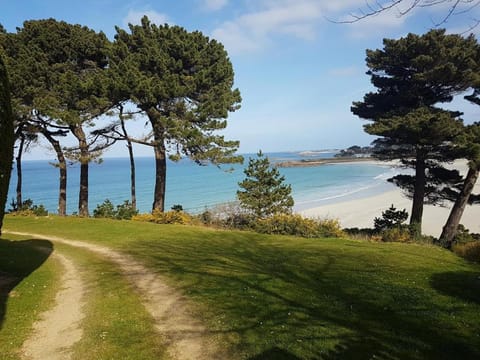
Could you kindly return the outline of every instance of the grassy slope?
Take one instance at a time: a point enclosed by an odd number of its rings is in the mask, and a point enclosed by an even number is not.
[[[55,235],[107,245],[130,253],[169,278],[171,284],[181,289],[198,304],[206,322],[241,359],[289,359],[370,358],[374,356],[384,358],[440,359],[445,358],[478,358],[480,354],[480,269],[441,249],[427,246],[392,244],[375,244],[334,239],[306,239],[266,236],[243,232],[216,231],[202,228],[87,219],[40,219],[7,217],[5,225],[6,229]]]
[[[20,279],[26,277],[10,293],[6,310],[4,326],[0,328],[0,359],[20,359],[19,350],[23,342],[31,333],[32,325],[39,315],[54,304],[54,298],[58,289],[59,275],[63,269],[54,259],[34,248],[41,246],[49,250],[59,251],[73,261],[81,271],[81,275],[87,285],[86,290],[85,318],[81,324],[84,331],[81,341],[74,346],[72,359],[126,359],[145,360],[166,358],[165,348],[154,328],[153,322],[130,285],[125,281],[117,267],[87,251],[59,244],[53,245],[47,241],[18,236],[7,236],[16,242],[0,240],[0,271],[16,276]],[[32,268],[37,269],[30,275]]]

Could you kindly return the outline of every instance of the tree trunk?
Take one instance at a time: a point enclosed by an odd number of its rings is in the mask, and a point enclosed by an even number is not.
[[[458,226],[466,206],[469,198],[477,181],[479,174],[479,169],[470,168],[465,179],[463,187],[461,191],[452,208],[446,223],[443,228],[442,233],[439,240],[442,245],[446,248],[451,248],[454,238],[457,232]]]
[[[67,197],[66,199],[67,191],[67,167],[65,158],[61,147],[60,142],[53,137],[48,130],[42,128],[42,133],[45,137],[50,143],[55,150],[58,162],[59,174],[59,189],[58,212],[59,216],[66,216],[66,207]]]
[[[132,143],[129,138],[126,130],[125,123],[123,118],[122,109],[121,111],[120,118],[122,130],[124,135],[127,142],[127,146],[129,153],[130,164],[131,180],[131,201],[133,209],[136,209],[136,184],[135,167],[135,163],[133,151],[133,147]]]
[[[79,157],[80,167],[80,185],[79,194],[78,211],[78,215],[84,217],[89,217],[88,202],[88,185],[89,157],[89,153],[88,144],[86,140],[86,137],[81,125],[77,124],[70,127],[72,132],[77,139],[79,143],[80,159]]]
[[[410,224],[413,228],[414,236],[420,236],[422,228],[422,222],[424,203],[426,181],[425,168],[425,159],[422,153],[418,153],[416,158],[415,177],[415,181],[413,198],[412,209],[411,213]]]
[[[16,158],[17,183],[16,186],[16,204],[18,209],[22,208],[23,203],[22,194],[22,158],[24,149],[25,141],[26,141],[25,137],[22,133],[20,136],[20,142]]]
[[[165,197],[166,185],[166,155],[165,148],[163,142],[157,144],[154,148],[155,153],[156,175],[155,180],[154,200],[152,209],[154,210],[157,209],[163,212],[164,210]]]
[[[163,212],[164,210],[166,183],[166,151],[164,141],[164,129],[161,123],[161,115],[154,109],[148,109],[147,114],[152,125],[154,137],[154,147],[156,171],[155,180],[154,199],[152,207],[152,211],[156,209]]]
[[[2,58],[0,56],[0,236],[5,212],[5,206],[7,202],[10,179],[12,171],[13,151],[15,139],[14,126],[14,120],[11,105],[11,99],[8,78]]]

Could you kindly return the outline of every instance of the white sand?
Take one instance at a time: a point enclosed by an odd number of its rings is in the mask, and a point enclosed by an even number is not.
[[[338,219],[343,227],[373,227],[373,221],[375,217],[380,217],[382,212],[389,208],[392,204],[398,209],[406,209],[410,215],[411,209],[412,201],[403,196],[399,188],[395,190],[367,198],[335,203],[301,211],[299,213],[305,216],[313,218],[333,218]],[[425,234],[439,237],[443,227],[448,217],[452,205],[450,202],[448,207],[443,207],[426,205],[424,208],[422,231]],[[471,232],[480,233],[480,205],[467,205],[461,221]],[[458,162],[454,165],[462,172],[466,172],[466,164]],[[480,193],[480,185],[478,182],[474,189],[474,193]]]

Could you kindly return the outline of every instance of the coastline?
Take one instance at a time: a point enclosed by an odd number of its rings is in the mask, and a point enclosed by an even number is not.
[[[363,228],[366,227],[373,227],[373,220],[393,204],[398,209],[406,209],[410,216],[412,201],[404,196],[398,187],[393,190],[362,198],[337,202],[307,209],[297,212],[301,215],[312,218],[331,218],[338,219],[342,227],[348,228],[353,227]],[[422,229],[422,233],[438,237],[440,234],[449,214],[453,203],[448,203],[446,207],[425,205],[424,210]],[[467,205],[460,224],[462,224],[473,233],[480,233],[480,205]],[[464,174],[467,168],[465,162],[456,162],[451,166],[458,169]],[[476,183],[474,193],[480,193],[480,184]]]
[[[370,157],[335,157],[331,158],[321,158],[296,160],[280,161],[274,163],[275,166],[280,168],[301,167],[311,167],[324,165],[329,164],[342,164],[363,162],[366,163],[385,163]]]

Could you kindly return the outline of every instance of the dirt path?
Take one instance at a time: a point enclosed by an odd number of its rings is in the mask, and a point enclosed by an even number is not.
[[[4,231],[13,234],[35,237],[61,243],[71,246],[86,249],[101,255],[118,265],[127,278],[142,294],[142,301],[145,307],[155,320],[156,328],[165,337],[171,358],[179,360],[200,360],[223,359],[227,358],[217,347],[207,329],[190,313],[187,301],[182,294],[167,285],[160,276],[152,272],[131,257],[103,246],[58,237],[29,233],[8,231]]]
[[[82,330],[80,326],[81,320],[85,317],[82,311],[83,301],[82,296],[84,292],[84,285],[81,279],[79,272],[72,261],[66,257],[54,251],[51,256],[59,260],[63,268],[63,272],[61,280],[61,290],[57,293],[55,301],[55,306],[51,309],[41,314],[40,320],[34,323],[34,328],[32,336],[23,343],[22,352],[26,359],[39,360],[59,360],[70,359],[70,355],[69,351],[74,344],[82,338]]]

